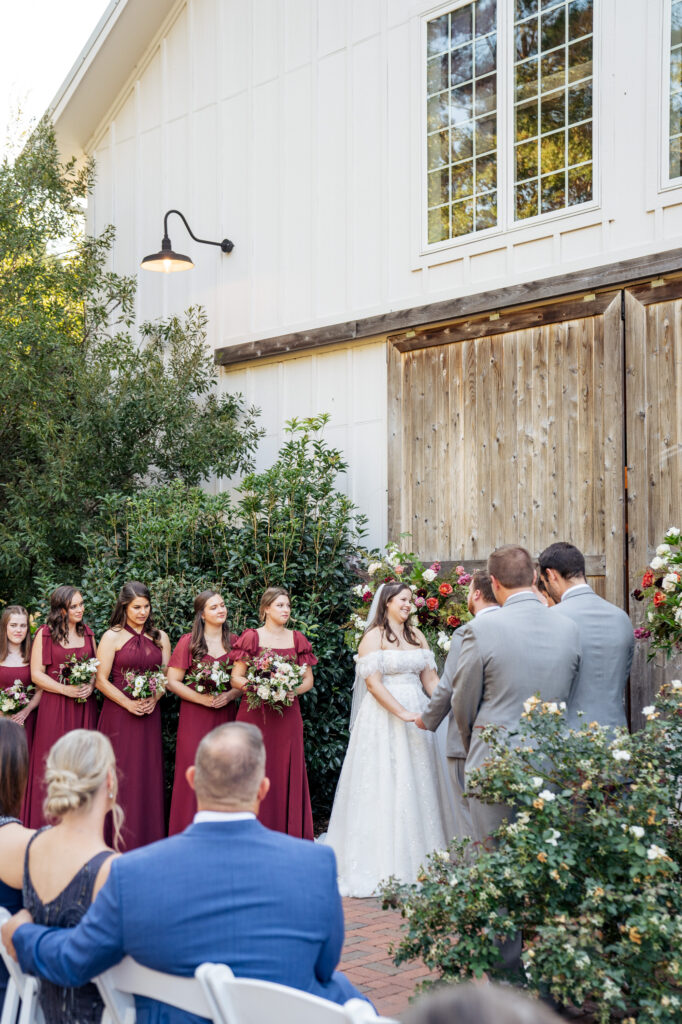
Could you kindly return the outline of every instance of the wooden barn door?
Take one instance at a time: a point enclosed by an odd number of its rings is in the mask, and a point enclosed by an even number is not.
[[[629,585],[630,592],[639,584],[642,574],[669,526],[682,527],[682,279],[677,277],[633,287],[625,291],[626,359],[626,420],[627,424]],[[660,657],[648,664],[645,647],[638,647],[631,677],[632,726],[639,727],[642,723],[640,708],[649,704],[661,681],[681,674],[682,657],[668,664]],[[641,625],[644,607],[632,599],[630,609],[634,624]]]
[[[389,537],[410,533],[404,545],[428,559],[482,563],[493,548],[504,543],[520,543],[535,556],[551,542],[568,538],[586,553],[589,575],[596,590],[620,606],[626,606],[625,564],[622,292],[616,291],[511,312],[388,339],[389,454]]]

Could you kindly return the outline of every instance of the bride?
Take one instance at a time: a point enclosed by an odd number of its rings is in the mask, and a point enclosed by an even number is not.
[[[328,833],[324,841],[334,849],[337,858],[340,891],[343,896],[366,897],[374,895],[381,880],[395,874],[403,882],[414,882],[427,853],[447,846],[455,832],[454,807],[445,765],[435,733],[421,731],[413,724],[429,702],[424,690],[430,695],[438,683],[434,658],[421,632],[409,623],[413,593],[407,585],[396,582],[383,585],[377,592],[368,620],[369,625],[359,646],[351,718],[351,735],[335,796]]]

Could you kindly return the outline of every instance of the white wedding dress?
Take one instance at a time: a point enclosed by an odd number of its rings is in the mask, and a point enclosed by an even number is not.
[[[428,852],[446,847],[456,831],[453,799],[443,753],[434,733],[420,730],[414,723],[406,723],[382,707],[368,691],[363,698],[352,731],[337,788],[328,832],[322,841],[333,847],[337,858],[339,887],[342,896],[367,897],[373,895],[381,881],[392,874],[404,882],[414,883]],[[357,658],[357,673],[362,681],[379,670],[385,687],[409,712],[421,713],[429,702],[422,688],[420,672],[437,667],[429,649],[410,650],[382,650]]]

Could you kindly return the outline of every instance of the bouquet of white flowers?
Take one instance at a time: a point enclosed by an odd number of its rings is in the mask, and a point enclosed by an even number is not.
[[[31,698],[31,694],[35,688],[30,684],[25,687],[19,679],[16,679],[13,684],[6,689],[0,691],[0,713],[4,716],[12,716],[27,706]]]
[[[198,693],[206,693],[212,695],[221,693],[231,688],[231,673],[225,665],[218,661],[211,663],[205,661],[194,667],[193,671],[187,672],[183,680],[184,684],[192,688]]]
[[[281,715],[284,707],[290,707],[294,702],[296,688],[302,683],[305,672],[305,666],[300,666],[293,660],[287,656],[275,653],[270,650],[265,650],[250,662],[246,673],[247,683],[245,692],[249,709],[254,710],[265,705],[274,709]]]
[[[150,670],[137,673],[130,669],[124,675],[127,684],[123,687],[123,692],[127,694],[134,700],[142,700],[164,694],[166,689],[166,678],[161,670]]]
[[[76,686],[89,685],[99,663],[98,658],[79,658],[77,654],[72,654],[64,663],[61,668],[58,681],[64,685]],[[77,702],[84,703],[88,698],[77,698]]]

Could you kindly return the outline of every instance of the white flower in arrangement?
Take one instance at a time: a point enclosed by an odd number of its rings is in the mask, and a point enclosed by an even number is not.
[[[556,847],[561,834],[558,830],[554,829],[550,829],[550,837],[546,840],[547,844]]]
[[[661,586],[667,592],[673,592],[676,588],[680,578],[678,574],[674,572],[664,575]]]
[[[556,798],[554,793],[547,789],[546,789],[539,793],[539,798],[547,802],[553,802]]]
[[[679,691],[682,687],[682,680],[676,679],[671,680],[670,686],[673,691]]]
[[[662,848],[655,844],[652,844],[647,851],[647,856],[648,860],[653,861],[659,859],[666,858],[667,856],[665,849]]]
[[[666,564],[665,560],[657,555],[650,561],[650,566],[655,572],[664,568]]]
[[[544,780],[540,777],[532,777],[531,783],[534,788],[539,789],[543,784]]]
[[[270,687],[264,684],[260,684],[257,689],[257,696],[262,700],[267,700],[270,696]]]
[[[682,625],[682,605],[675,610],[674,615],[675,620],[678,625]]]
[[[436,857],[443,862],[450,862],[450,853],[446,850],[438,850],[434,852]]]
[[[414,593],[415,593],[417,589],[419,589],[417,585],[415,584],[410,584],[410,588],[413,594]]]
[[[638,841],[644,836],[645,832],[643,826],[631,825],[628,830]]]
[[[649,610],[647,614],[647,618],[649,622],[653,622],[655,617],[654,612],[653,610]]]
[[[449,878],[449,884],[452,888],[458,884],[458,879],[456,875],[455,874],[451,874]]]
[[[642,714],[647,717],[655,715],[656,710],[654,705],[650,705],[642,708]]]
[[[620,749],[613,749],[612,754],[613,758],[618,761],[628,761],[631,759],[631,755],[628,751]]]
[[[373,562],[368,566],[367,571],[370,576],[374,575],[381,570],[382,566],[380,562]]]
[[[666,538],[670,537],[671,538],[676,539],[680,537],[681,532],[679,528],[675,527],[670,527],[666,533]]]
[[[437,641],[437,645],[444,653],[448,653],[450,649],[451,643],[451,638],[443,631],[439,631]]]
[[[663,543],[656,548],[656,555],[662,558],[670,553],[670,547],[667,543]]]
[[[353,593],[360,597],[362,597],[364,593],[365,589],[365,584],[359,584],[353,588]]]
[[[436,578],[436,574],[433,570],[429,568],[423,572],[423,580],[427,582],[432,582]]]

